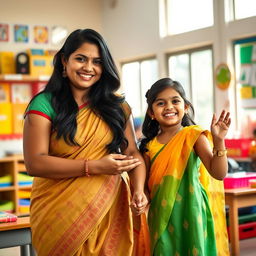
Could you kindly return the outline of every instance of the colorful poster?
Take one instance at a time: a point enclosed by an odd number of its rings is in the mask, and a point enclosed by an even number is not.
[[[48,43],[49,37],[48,28],[45,26],[34,26],[34,42],[36,43],[40,43],[44,44]]]
[[[14,24],[14,41],[17,42],[22,42],[27,43],[29,40],[29,36],[28,38],[29,32],[29,30],[28,25],[20,25],[16,24],[15,26]]]
[[[239,82],[242,84],[247,84],[248,86],[250,79],[251,74],[251,70],[252,66],[249,64],[245,64],[241,65],[240,75]]]
[[[252,49],[252,61],[256,61],[256,44],[253,44]]]
[[[8,42],[9,40],[9,25],[7,24],[0,24],[0,41],[5,42],[3,41]]]

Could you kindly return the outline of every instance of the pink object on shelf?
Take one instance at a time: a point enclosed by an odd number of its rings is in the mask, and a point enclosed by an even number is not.
[[[228,174],[224,179],[224,188],[226,189],[237,188],[246,187],[250,187],[249,180],[252,179],[256,179],[256,173],[252,172],[238,172],[236,173]]]

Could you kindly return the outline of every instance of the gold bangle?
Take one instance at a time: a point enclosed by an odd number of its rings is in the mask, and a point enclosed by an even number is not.
[[[217,155],[215,156],[219,157],[226,156],[227,154],[227,149],[221,150],[213,149],[213,156]]]
[[[88,160],[87,158],[84,162],[85,166],[84,171],[86,177],[89,177],[90,176],[89,171],[88,164]]]

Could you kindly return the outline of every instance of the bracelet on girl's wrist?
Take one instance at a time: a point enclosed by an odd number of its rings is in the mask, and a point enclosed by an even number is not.
[[[86,159],[84,162],[84,173],[86,177],[89,177],[90,176],[89,172],[88,161],[90,159]]]
[[[213,156],[222,157],[222,156],[226,156],[227,154],[227,149],[222,150],[218,150],[214,148],[213,151]]]

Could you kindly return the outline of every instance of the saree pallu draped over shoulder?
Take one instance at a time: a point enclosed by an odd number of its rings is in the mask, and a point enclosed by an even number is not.
[[[151,167],[148,184],[151,194],[151,204],[148,217],[151,245],[151,255],[166,255],[216,256],[225,256],[229,255],[228,242],[226,227],[223,182],[215,179],[210,176],[198,157],[194,152],[193,147],[200,134],[204,133],[212,144],[211,134],[207,131],[203,131],[199,126],[194,126],[185,127],[174,136],[169,143],[165,145],[158,143],[158,150],[150,155],[151,161]],[[150,142],[148,145],[150,153]]]
[[[125,255],[129,256],[134,254],[133,250],[135,237],[131,211],[129,206],[130,202],[130,194],[129,185],[126,172],[121,175],[94,175],[75,178],[63,179],[54,179],[40,178],[36,177],[32,188],[31,203],[31,218],[32,238],[33,244],[39,256],[104,255],[112,256]],[[50,144],[50,155],[55,156],[72,159],[99,159],[107,154],[105,146],[112,140],[112,134],[107,125],[87,107],[83,107],[79,112],[77,119],[77,131],[76,140],[80,146],[68,146],[63,139],[57,140],[55,133],[52,133]]]

